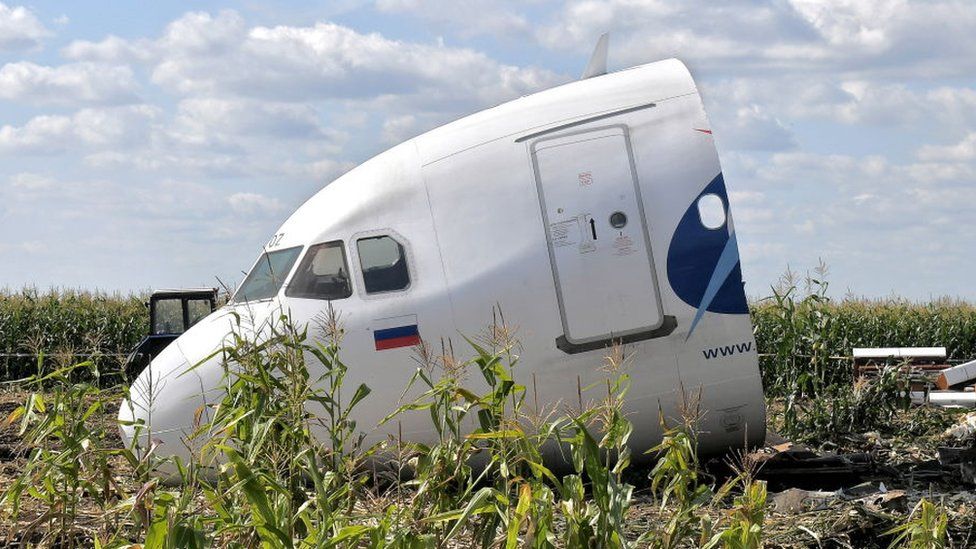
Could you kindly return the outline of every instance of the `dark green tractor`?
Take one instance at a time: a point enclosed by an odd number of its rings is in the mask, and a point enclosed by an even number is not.
[[[131,378],[137,375],[164,349],[178,337],[196,323],[213,312],[217,306],[218,289],[213,288],[200,289],[159,290],[152,293],[147,304],[150,316],[149,331],[127,358],[125,366],[126,375]]]

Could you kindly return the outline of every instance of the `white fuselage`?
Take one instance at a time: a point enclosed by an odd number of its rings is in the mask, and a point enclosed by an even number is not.
[[[539,403],[577,403],[577,389],[607,376],[599,369],[611,340],[624,341],[632,380],[626,407],[635,429],[631,441],[637,456],[660,439],[659,410],[674,418],[683,393],[701,395],[701,451],[714,452],[761,442],[765,435],[765,408],[751,323],[745,304],[734,229],[716,149],[698,91],[683,63],[669,60],[564,85],[494,107],[430,131],[382,153],[332,182],[301,206],[276,233],[264,251],[298,249],[281,288],[270,298],[228,305],[190,329],[160,354],[132,388],[132,406],[122,406],[123,419],[144,418],[164,444],[162,453],[180,453],[196,409],[219,400],[222,369],[217,358],[185,372],[222,345],[233,324],[231,310],[260,321],[285,311],[298,324],[308,323],[328,307],[327,299],[288,296],[306,252],[317,243],[337,242],[345,256],[349,296],[331,300],[343,323],[342,357],[349,366],[347,385],[367,384],[373,392],[356,410],[358,427],[376,441],[399,429],[395,423],[376,427],[396,406],[416,367],[411,345],[395,346],[398,337],[415,333],[430,343],[453,338],[455,351],[462,356],[466,348],[458,334],[475,335],[491,322],[493,307],[499,307],[522,343],[516,376],[537,393]],[[359,241],[385,235],[402,245],[410,285],[393,291],[368,292]],[[405,414],[398,423],[405,438],[424,442],[433,436],[427,415]],[[718,220],[705,221],[707,205],[718,206]],[[381,346],[380,334],[392,334],[393,348]],[[151,400],[146,386],[151,377],[155,388]]]

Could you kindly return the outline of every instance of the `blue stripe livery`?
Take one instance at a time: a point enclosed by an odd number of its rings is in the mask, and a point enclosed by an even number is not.
[[[380,341],[404,337],[419,336],[418,326],[415,324],[409,325],[385,329],[375,330],[374,333],[374,341]]]
[[[673,235],[668,253],[667,270],[670,285],[681,300],[698,309],[689,329],[689,338],[706,311],[727,314],[748,314],[748,308],[743,286],[736,236],[729,224],[729,203],[723,176],[720,172],[703,190],[684,213]],[[698,209],[698,200],[709,194],[714,194],[721,199],[726,215],[726,224],[716,229],[709,229],[702,224]]]

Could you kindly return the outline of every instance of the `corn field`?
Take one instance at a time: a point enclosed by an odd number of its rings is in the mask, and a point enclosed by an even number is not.
[[[740,455],[731,475],[721,479],[706,474],[697,458],[697,416],[692,406],[678,423],[661,421],[664,434],[651,469],[633,470],[628,440],[633,426],[621,410],[629,387],[624,348],[611,348],[605,356],[606,385],[597,384],[602,394],[589,408],[546,415],[526,404],[527,387],[514,383],[518,343],[508,328],[493,322],[481,336],[468,340],[468,358],[418,348],[418,367],[411,384],[421,395],[397,408],[383,421],[397,421],[401,413],[425,409],[440,441],[428,446],[393,439],[365,449],[349,413],[370,395],[369,386],[346,387],[352,398],[340,399],[347,368],[340,355],[341,329],[333,313],[314,338],[284,318],[270,341],[257,341],[241,333],[225,350],[224,396],[190,439],[199,437],[200,449],[187,461],[155,457],[151,449],[119,445],[117,407],[127,388],[98,369],[116,367],[106,360],[71,361],[78,354],[104,359],[133,345],[145,333],[146,313],[141,296],[27,290],[2,295],[3,344],[23,354],[40,353],[51,361],[11,362],[25,378],[13,386],[23,398],[0,418],[0,440],[15,428],[18,444],[8,451],[11,466],[0,469],[0,544],[70,547],[541,547],[733,547],[794,546],[798,536],[817,541],[835,539],[843,546],[949,547],[950,540],[976,532],[968,514],[922,498],[911,514],[873,517],[870,527],[854,523],[839,530],[835,520],[804,529],[770,520],[766,484],[755,477],[754,465]],[[896,369],[886,369],[877,381],[852,385],[847,354],[856,345],[945,345],[960,359],[973,347],[974,309],[966,303],[830,302],[825,285],[813,280],[804,293],[790,285],[752,307],[767,390],[774,402],[786,402],[773,421],[794,440],[826,440],[858,431],[903,432],[921,416],[906,413],[897,396],[904,387]],[[564,473],[548,469],[539,449],[554,441],[566,446],[573,467]],[[304,362],[311,356],[328,367],[322,379],[311,380]],[[178,485],[163,486],[154,470],[176,470]],[[484,381],[485,391],[475,391],[464,385],[469,375]],[[314,425],[325,426],[325,440],[310,435]],[[307,404],[320,404],[323,414],[311,416]],[[932,325],[941,319],[951,319],[941,333]],[[634,516],[650,516],[658,519],[635,523]]]
[[[822,340],[827,352],[836,356],[848,356],[852,348],[864,347],[900,346],[905,347],[946,346],[949,360],[967,361],[976,358],[976,306],[966,302],[946,299],[925,303],[916,303],[898,299],[875,300],[860,299],[826,304],[820,311],[831,318],[831,329]],[[760,353],[768,353],[783,337],[782,326],[777,319],[780,312],[772,299],[752,304],[751,314]],[[800,347],[801,352],[811,355],[812,349]],[[803,324],[795,326],[797,332],[804,332]],[[808,323],[815,319],[805,318],[803,322]]]
[[[771,521],[766,483],[755,478],[756,465],[741,454],[723,479],[705,473],[696,451],[699,413],[691,399],[678,420],[661,420],[664,438],[652,451],[657,461],[651,470],[633,471],[628,441],[633,426],[622,410],[630,382],[624,349],[614,346],[604,357],[607,380],[590,387],[601,395],[584,409],[542,414],[526,400],[527,388],[515,382],[518,344],[507,327],[493,323],[482,335],[467,340],[468,358],[418,348],[418,366],[411,382],[421,393],[395,410],[383,421],[396,421],[403,412],[424,410],[438,436],[430,446],[393,439],[365,448],[349,412],[371,397],[368,385],[343,388],[347,366],[341,359],[341,326],[334,316],[314,339],[284,318],[268,340],[240,334],[224,349],[223,395],[190,438],[194,450],[187,460],[155,456],[152,443],[137,435],[129,448],[118,445],[115,411],[125,387],[100,387],[75,373],[95,367],[86,361],[22,380],[22,404],[11,409],[0,429],[15,429],[21,442],[0,474],[0,543],[8,546],[146,548],[234,547],[545,548],[691,547],[753,549],[790,546],[947,547],[976,528],[968,511],[953,512],[939,503],[922,498],[910,514],[876,516],[868,523],[831,521],[802,528]],[[540,451],[549,442],[563,443],[572,459],[568,471],[550,470]],[[305,362],[311,357],[326,366],[324,376],[313,381]],[[162,469],[176,475],[176,485],[163,485],[157,473]],[[482,390],[465,385],[469,375],[484,381]],[[311,414],[308,403],[320,404],[322,413]],[[311,434],[316,426],[326,429],[323,438]],[[653,521],[635,521],[634,516],[651,516]]]
[[[946,347],[949,362],[961,362],[976,359],[976,306],[960,300],[943,299],[925,303],[917,303],[894,298],[881,300],[847,299],[836,303],[827,297],[828,282],[817,278],[807,278],[801,291],[800,285],[792,281],[774,289],[771,296],[754,302],[750,307],[765,390],[768,396],[784,396],[792,394],[816,396],[821,389],[838,385],[849,385],[853,377],[852,349],[860,347]]]
[[[890,298],[882,300],[848,299],[836,302],[825,298],[826,282],[811,279],[802,293],[795,284],[774,291],[771,297],[753,300],[751,312],[767,393],[782,394],[793,389],[795,384],[789,380],[805,372],[817,375],[827,384],[851,380],[851,361],[848,357],[853,347],[946,346],[950,361],[976,360],[976,305],[961,301],[946,299],[920,303]],[[0,380],[25,378],[37,372],[37,354],[44,354],[43,361],[63,364],[92,359],[105,375],[117,371],[119,363],[146,333],[148,320],[147,294],[125,294],[56,289],[43,292],[34,287],[18,291],[0,290]]]
[[[65,289],[43,291],[30,287],[18,291],[0,290],[0,374],[6,379],[19,379],[36,373],[39,355],[45,355],[42,361],[50,367],[52,362],[63,365],[89,359],[106,371],[117,371],[121,361],[146,333],[148,322],[148,311],[145,305],[146,294],[106,293]]]

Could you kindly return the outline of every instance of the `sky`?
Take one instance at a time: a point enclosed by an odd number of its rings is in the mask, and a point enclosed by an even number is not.
[[[521,0],[337,0],[315,8],[304,2],[1,2],[0,7],[0,287],[63,287],[128,291],[239,282],[265,242],[294,209],[331,180],[396,143],[470,113],[578,78],[600,33],[610,31],[609,63],[611,71],[676,56],[688,65],[700,86],[729,187],[748,295],[762,298],[787,268],[801,274],[825,261],[833,294],[925,300],[945,296],[976,300],[976,230],[976,4],[970,0],[729,0]]]

